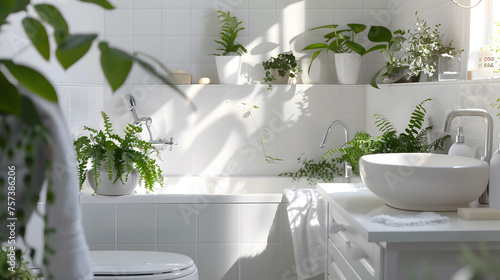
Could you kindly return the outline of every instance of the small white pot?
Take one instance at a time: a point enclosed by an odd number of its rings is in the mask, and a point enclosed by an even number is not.
[[[95,192],[100,195],[106,195],[115,196],[132,194],[137,186],[139,181],[139,174],[137,170],[133,169],[128,176],[128,180],[124,184],[119,180],[113,185],[113,180],[109,180],[108,174],[106,170],[101,167],[99,179],[101,180],[96,190],[96,186],[94,176],[94,169],[89,170],[87,174],[87,179],[90,185]]]
[[[219,78],[219,83],[222,84],[237,85],[241,71],[242,62],[242,58],[239,54],[235,56],[215,56],[218,76]]]
[[[275,77],[276,79],[271,83],[274,84],[295,84],[296,82],[296,78],[291,78],[290,75],[290,71],[287,71],[284,77],[281,77],[276,69],[272,69],[271,72]]]
[[[336,71],[339,84],[356,84],[358,80],[361,67],[361,56],[356,53],[334,53]]]

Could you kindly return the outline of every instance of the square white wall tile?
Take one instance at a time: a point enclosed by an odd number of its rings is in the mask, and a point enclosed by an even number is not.
[[[333,15],[333,11],[335,10],[329,9],[306,9],[305,12],[305,25],[307,28],[307,30],[317,27],[329,24],[337,23],[338,22],[334,21]],[[322,34],[326,34],[332,32],[333,29],[321,29],[323,30],[318,30],[318,32],[322,32]],[[307,32],[310,34],[314,34],[312,30],[311,33]]]
[[[328,1],[320,0],[309,0],[304,2],[306,2],[306,8],[311,9],[333,9],[333,0],[326,0]]]
[[[153,57],[158,60],[161,61],[162,57],[162,37],[160,36],[134,36],[133,45],[134,52],[140,52],[148,55]]]
[[[338,100],[339,108],[339,112],[338,110],[339,115],[348,116],[346,115],[364,116],[366,113],[366,86],[347,86],[345,87],[339,87],[339,96]]]
[[[161,16],[162,14],[160,9],[135,9],[133,15],[134,19],[133,23],[133,28],[134,36],[158,36],[162,35],[161,29],[162,25],[161,23],[162,21]]]
[[[119,204],[117,207],[117,242],[120,244],[157,244],[157,219],[156,204]]]
[[[155,244],[117,244],[117,250],[128,251],[157,251],[157,245]]]
[[[280,218],[278,211],[278,204],[245,204],[241,206],[241,243],[278,243],[280,240]]]
[[[203,35],[206,36],[214,36],[219,35],[219,23],[216,11],[212,9],[191,9],[191,36],[199,36]]]
[[[390,26],[391,26],[393,20],[393,16],[390,10],[386,9],[364,9],[363,12],[363,21],[362,23],[369,26],[373,25]]]
[[[279,262],[281,255],[280,244],[252,243],[241,244],[241,254],[242,256],[240,260],[241,266],[241,280],[266,279],[282,279],[281,266],[280,268]]]
[[[363,0],[363,9],[382,9],[386,8],[386,9],[390,7],[390,2],[392,2],[393,1],[385,0]]]
[[[250,9],[255,8],[270,8],[268,9],[276,8],[276,0],[250,0],[248,4]]]
[[[93,251],[112,251],[117,250],[117,245],[115,244],[88,244],[90,250]]]
[[[363,21],[363,10],[359,9],[334,9],[333,12],[333,20],[336,24],[340,24],[345,25],[349,23],[362,23]]]
[[[129,9],[133,8],[133,1],[135,0],[112,0],[111,2],[115,8],[122,9],[126,8]]]
[[[157,46],[162,47],[163,58],[162,56],[162,61],[169,63],[176,62],[174,63],[190,62],[191,58],[191,36],[162,36],[162,44]]]
[[[249,2],[253,1],[251,0],[220,0],[220,5],[221,9],[226,9],[224,10],[233,9],[247,9],[249,6]]]
[[[191,8],[194,9],[211,9],[215,10],[220,8],[220,1],[218,0],[209,1],[205,0],[190,0],[191,2]]]
[[[361,9],[363,6],[363,0],[351,0],[347,1],[343,0],[333,0],[334,9]]]
[[[163,9],[162,12],[162,34],[170,36],[189,36],[191,33],[191,9]]]
[[[210,204],[199,213],[199,235],[198,239],[200,243],[236,243],[240,242],[240,206],[233,204]]]
[[[158,9],[162,8],[162,0],[134,0],[133,5],[135,9]]]
[[[197,222],[198,210],[197,205],[193,204],[157,204],[158,226],[158,243],[193,243],[197,241]]]
[[[239,244],[227,244],[216,243],[212,244],[199,244],[198,248],[199,252],[198,258],[199,258],[197,266],[199,270],[199,275],[200,279],[209,280],[230,280],[239,279],[240,270],[239,267],[240,251]]]
[[[247,22],[248,30],[248,35],[277,35],[279,32],[279,27],[277,24],[277,15],[275,9],[249,9],[248,14],[248,24]]]
[[[82,223],[86,237],[87,243],[98,244],[116,244],[116,204],[81,204],[82,212]]]
[[[105,11],[105,21],[104,25],[105,35],[120,36],[132,36],[133,10],[131,9],[115,9],[117,10]]]
[[[191,6],[191,0],[177,1],[179,0],[162,0],[162,7],[163,9],[182,8],[190,8]]]
[[[215,57],[211,54],[220,53],[216,50],[217,46],[214,40],[219,40],[218,36],[191,36],[191,62],[196,63],[201,63],[199,62],[207,63],[207,62],[211,63],[215,66]]]

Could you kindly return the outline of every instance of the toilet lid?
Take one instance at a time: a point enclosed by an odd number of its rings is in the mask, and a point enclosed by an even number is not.
[[[146,275],[151,274],[180,273],[184,270],[191,271],[187,268],[194,266],[193,260],[189,257],[184,255],[164,252],[146,251],[90,251],[94,275]]]

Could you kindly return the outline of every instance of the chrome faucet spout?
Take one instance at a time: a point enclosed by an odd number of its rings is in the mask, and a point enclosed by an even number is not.
[[[348,142],[349,136],[347,125],[344,121],[340,120],[335,120],[328,128],[325,133],[323,137],[323,139],[320,145],[320,148],[324,148],[328,139],[330,133],[334,126],[339,125],[343,126],[345,135],[345,142]]]
[[[483,109],[458,109],[449,113],[445,121],[444,128],[444,132],[449,132],[450,130],[452,121],[457,117],[464,116],[475,116],[482,117],[485,121],[486,125],[486,129],[484,139],[484,154],[481,159],[489,164],[492,154],[493,132],[493,119],[491,115],[487,111]],[[479,203],[486,204],[488,203],[489,186],[479,199]]]
[[[320,145],[320,148],[324,148],[328,139],[329,135],[331,131],[336,125],[340,125],[344,127],[345,140],[346,144],[349,140],[349,134],[347,125],[344,121],[340,120],[335,120],[328,128],[325,133],[323,137],[323,139]],[[352,171],[352,167],[350,166],[348,162],[344,162],[344,183],[349,183],[350,181],[350,176]]]

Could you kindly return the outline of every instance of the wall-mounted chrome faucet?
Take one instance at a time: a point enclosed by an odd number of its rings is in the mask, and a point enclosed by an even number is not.
[[[457,117],[464,116],[477,116],[482,117],[485,121],[486,125],[486,129],[484,139],[484,153],[481,159],[486,161],[489,165],[492,153],[493,133],[493,119],[489,113],[485,110],[481,109],[459,109],[453,111],[449,113],[445,121],[444,128],[444,132],[450,132],[451,124],[453,119]],[[479,199],[479,203],[486,204],[488,203],[489,188],[487,187],[486,191],[483,193]]]
[[[328,128],[325,133],[323,137],[323,139],[320,145],[320,148],[324,148],[328,139],[329,135],[334,126],[340,125],[343,126],[345,135],[345,142],[349,142],[349,134],[347,125],[344,121],[340,120],[335,120]],[[349,183],[350,181],[350,176],[352,171],[352,167],[350,166],[348,162],[344,162],[344,183]]]
[[[178,144],[173,142],[173,137],[170,137],[170,140],[162,139],[154,140],[152,134],[151,128],[152,120],[150,117],[146,117],[138,118],[136,111],[136,102],[134,96],[130,95],[125,96],[124,100],[125,106],[127,110],[131,111],[134,120],[133,123],[134,125],[139,126],[143,124],[145,125],[148,131],[150,137],[149,142],[158,147],[158,149],[163,150],[164,145],[170,145],[169,151],[172,151],[173,146]]]

